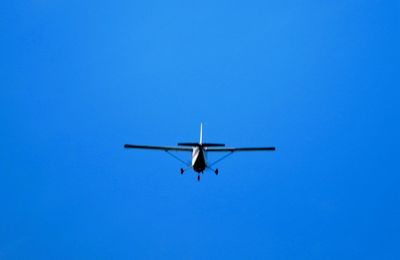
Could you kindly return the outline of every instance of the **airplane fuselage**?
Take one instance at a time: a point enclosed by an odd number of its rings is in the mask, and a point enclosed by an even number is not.
[[[203,147],[199,146],[195,147],[193,147],[192,158],[192,166],[193,170],[199,173],[203,172],[206,168],[207,167],[206,160],[206,155],[204,150]]]

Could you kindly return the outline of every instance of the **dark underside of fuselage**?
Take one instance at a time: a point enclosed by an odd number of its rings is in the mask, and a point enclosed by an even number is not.
[[[199,173],[203,172],[205,170],[206,166],[205,156],[204,152],[202,148],[200,148],[199,151],[199,153],[196,158],[193,164],[193,170]]]

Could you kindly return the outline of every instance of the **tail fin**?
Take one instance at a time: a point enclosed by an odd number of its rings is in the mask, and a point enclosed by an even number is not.
[[[202,144],[203,138],[203,123],[201,123],[200,130],[200,142],[198,143]]]

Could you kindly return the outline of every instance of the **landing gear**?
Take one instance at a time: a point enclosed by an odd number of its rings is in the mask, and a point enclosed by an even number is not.
[[[182,168],[180,168],[180,174],[182,175],[184,173],[184,169]]]
[[[198,181],[200,181],[200,173],[197,178]]]
[[[219,172],[219,171],[220,170],[216,169],[214,171],[217,176]]]

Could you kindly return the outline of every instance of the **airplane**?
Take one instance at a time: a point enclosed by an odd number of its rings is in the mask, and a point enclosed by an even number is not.
[[[203,123],[201,123],[200,128],[200,138],[199,142],[188,142],[178,143],[177,146],[159,146],[143,145],[125,144],[123,148],[135,149],[139,149],[156,150],[165,151],[173,157],[183,163],[187,165],[186,169],[180,168],[180,173],[183,174],[185,170],[192,168],[198,175],[196,180],[200,181],[200,175],[207,169],[211,169],[217,176],[219,172],[218,168],[214,169],[211,167],[215,164],[219,162],[235,152],[264,151],[274,151],[277,149],[274,147],[242,147],[238,148],[232,147],[225,147],[225,144],[217,143],[203,143]],[[191,163],[187,163],[183,160],[171,153],[171,151],[176,152],[192,152],[192,158]],[[208,164],[206,159],[209,152],[214,153],[214,152],[225,153],[229,153],[210,164]]]

